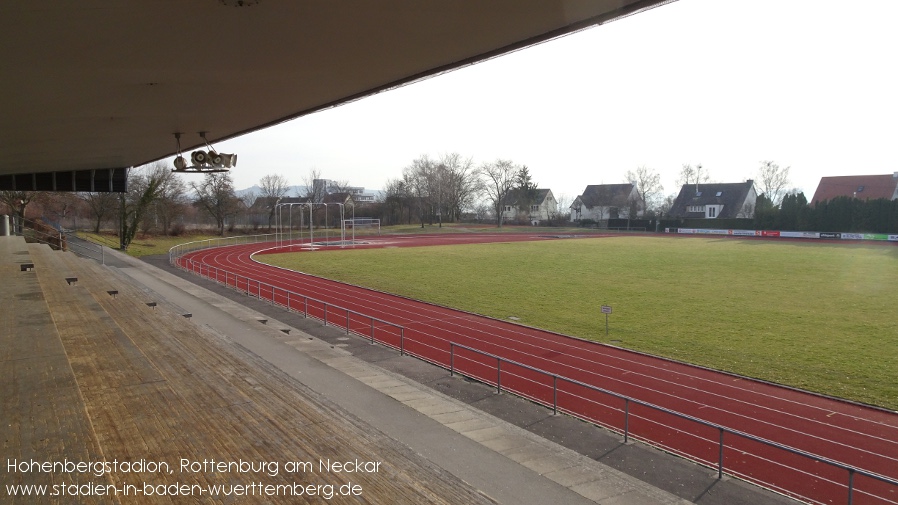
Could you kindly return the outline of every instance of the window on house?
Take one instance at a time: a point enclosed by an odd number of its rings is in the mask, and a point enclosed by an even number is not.
[[[510,206],[505,206],[505,210],[506,212],[510,212],[512,209],[512,207]]]
[[[865,187],[864,185],[860,185],[859,187],[858,185],[857,192],[861,192],[863,191]]]
[[[539,206],[537,205],[531,205],[530,211],[537,211],[539,210]]]
[[[704,212],[704,208],[701,206],[689,206],[688,209],[689,212]]]
[[[719,190],[716,194],[716,197],[720,197],[722,196],[722,192],[720,191]]]
[[[717,208],[712,206],[708,208],[708,217],[711,218],[715,218],[716,216],[716,214]]]
[[[694,196],[699,197],[703,196],[701,191],[696,191],[696,195]]]

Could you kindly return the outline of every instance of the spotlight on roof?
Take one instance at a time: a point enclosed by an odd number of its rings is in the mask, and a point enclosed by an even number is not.
[[[188,166],[184,157],[181,152],[180,139],[180,133],[176,131],[175,135],[177,146],[177,156],[174,161],[175,168],[171,171],[182,173],[208,173],[227,172],[229,168],[236,166],[236,154],[221,154],[216,152],[206,139],[205,132],[198,132],[208,150],[197,150],[192,152],[190,158],[192,165]]]
[[[207,152],[200,150],[192,152],[191,159],[194,165],[199,166],[205,166],[208,160]]]

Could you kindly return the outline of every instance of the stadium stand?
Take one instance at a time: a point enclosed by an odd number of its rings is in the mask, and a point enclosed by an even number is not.
[[[266,503],[296,503],[294,483],[342,485],[336,473],[317,473],[319,460],[390,461],[375,473],[351,473],[351,482],[362,487],[368,501],[399,503],[490,503],[488,498],[377,431],[258,358],[182,317],[177,308],[152,298],[123,275],[76,256],[14,238],[0,240],[3,277],[10,280],[1,297],[10,324],[2,324],[3,378],[11,388],[3,396],[3,411],[10,422],[2,422],[8,457],[19,462],[96,461],[167,462],[174,475],[150,471],[87,475],[98,484],[136,487],[174,483],[208,485],[251,484],[285,486],[279,496],[263,496]],[[240,474],[204,471],[184,474],[178,466],[182,458],[191,461],[314,462],[316,475],[258,471]],[[3,472],[3,484],[56,484],[83,483],[85,476],[68,473]],[[171,502],[171,497],[143,497],[140,502]],[[34,270],[21,270],[21,264],[34,262]]]

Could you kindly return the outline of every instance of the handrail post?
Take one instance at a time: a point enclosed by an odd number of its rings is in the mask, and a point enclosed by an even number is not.
[[[451,342],[450,343],[450,377],[454,376],[454,348],[455,344]]]
[[[374,319],[370,317],[370,342],[372,346],[374,343],[374,334],[375,330],[374,325]]]
[[[327,326],[327,308],[328,304],[327,303],[323,303],[324,311],[324,326]]]
[[[724,464],[724,428],[719,426],[719,451],[718,474],[718,479],[722,479]]]
[[[350,310],[346,308],[346,334],[348,335],[350,332]]]
[[[557,388],[557,382],[558,376],[553,374],[553,415],[558,415]]]
[[[625,398],[625,412],[624,435],[624,444],[628,443],[629,427],[629,398]]]
[[[849,468],[848,495],[848,505],[852,505],[853,501],[853,484],[855,472],[855,468]]]
[[[291,308],[290,301],[290,291],[288,290],[286,290],[286,304],[288,312],[292,310]]]
[[[501,394],[501,358],[497,357],[497,394]]]
[[[304,314],[303,312],[304,318],[306,318],[308,317],[308,296],[305,296],[304,299]]]
[[[400,327],[400,356],[404,356],[404,327]]]

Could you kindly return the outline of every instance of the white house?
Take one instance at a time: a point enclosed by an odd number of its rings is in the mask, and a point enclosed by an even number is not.
[[[588,185],[582,194],[577,197],[570,207],[571,213],[570,222],[585,220],[602,221],[619,218],[637,218],[642,216],[644,211],[635,185],[630,183],[622,184]],[[635,210],[635,215],[630,215],[632,210]]]
[[[757,193],[752,179],[742,183],[721,183],[691,184],[683,185],[678,196],[669,212],[669,217],[677,218],[723,219],[734,218],[753,218],[757,199]]]
[[[533,199],[529,201],[524,201],[519,190],[514,190],[510,192],[506,199],[502,214],[503,222],[509,222],[526,221],[535,226],[554,217],[557,213],[557,203],[550,189],[537,189]]]

